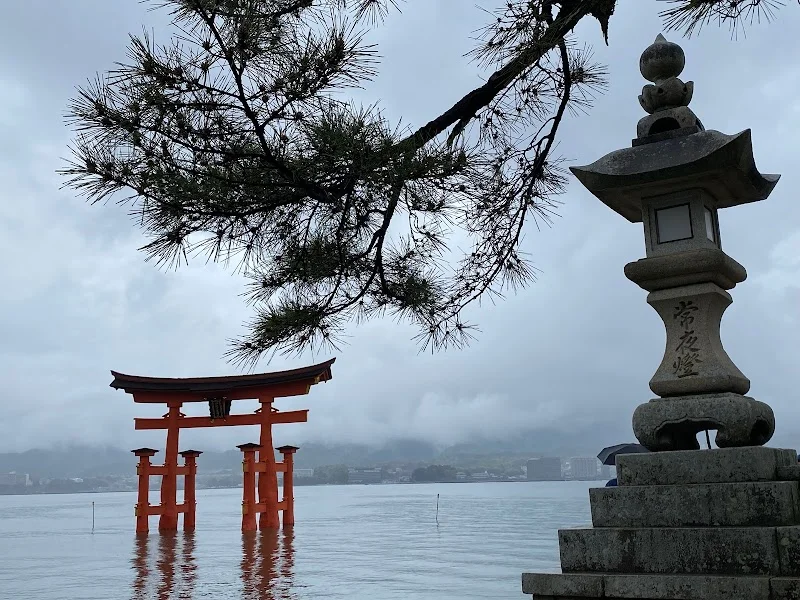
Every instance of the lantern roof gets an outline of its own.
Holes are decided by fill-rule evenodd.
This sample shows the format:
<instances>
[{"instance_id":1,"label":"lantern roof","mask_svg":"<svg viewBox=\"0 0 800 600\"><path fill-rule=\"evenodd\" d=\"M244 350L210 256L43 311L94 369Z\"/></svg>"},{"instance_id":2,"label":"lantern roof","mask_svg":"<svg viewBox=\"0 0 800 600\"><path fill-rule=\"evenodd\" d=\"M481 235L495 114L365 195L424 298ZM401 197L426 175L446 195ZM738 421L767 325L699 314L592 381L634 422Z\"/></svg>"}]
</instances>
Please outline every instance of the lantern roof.
<instances>
[{"instance_id":1,"label":"lantern roof","mask_svg":"<svg viewBox=\"0 0 800 600\"><path fill-rule=\"evenodd\" d=\"M632 222L642 222L642 198L691 189L704 189L714 200L718 209L767 199L777 183L781 175L761 174L756 167L752 148L751 131L748 129L735 135L728 135L712 130L699 132L612 152L590 165L574 167L570 169L586 188L613 210Z\"/></svg>"}]
</instances>

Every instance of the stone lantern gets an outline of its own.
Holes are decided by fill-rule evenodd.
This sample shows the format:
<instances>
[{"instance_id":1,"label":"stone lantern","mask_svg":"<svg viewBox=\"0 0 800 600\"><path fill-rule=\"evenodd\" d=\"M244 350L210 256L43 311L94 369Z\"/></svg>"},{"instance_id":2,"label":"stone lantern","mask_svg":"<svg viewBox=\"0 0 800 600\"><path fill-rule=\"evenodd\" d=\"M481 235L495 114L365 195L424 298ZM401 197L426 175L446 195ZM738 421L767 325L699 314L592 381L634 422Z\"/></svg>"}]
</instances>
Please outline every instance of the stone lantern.
<instances>
[{"instance_id":1,"label":"stone lantern","mask_svg":"<svg viewBox=\"0 0 800 600\"><path fill-rule=\"evenodd\" d=\"M726 354L720 339L720 319L732 300L728 291L747 278L745 269L722 250L718 210L768 198L780 176L762 174L756 169L749 130L732 136L706 129L689 107L694 83L679 80L685 61L681 47L659 36L640 58L640 73L653 84L645 86L639 100L649 115L639 121L634 147L613 152L590 165L571 169L577 178L606 205L633 223L643 222L646 257L625 266L626 277L650 293L647 299L665 323L667 338L664 358L650 382L650 389L660 397L637 408L633 420L634 432L641 443L650 450L682 450L699 448L695 435L702 430L717 429L716 443L720 447L764 445L774 433L774 416L769 406L746 396L751 383Z\"/></svg>"},{"instance_id":2,"label":"stone lantern","mask_svg":"<svg viewBox=\"0 0 800 600\"><path fill-rule=\"evenodd\" d=\"M656 398L639 406L632 417L635 436L651 452L617 456L617 487L590 488L592 527L558 531L562 573L526 573L522 575L523 592L539 600L569 600L601 598L625 600L800 600L800 471L796 451L764 447L774 433L775 421L771 407L746 395L751 383L726 354L720 339L721 316L732 301L729 291L747 278L745 269L722 250L718 210L768 198L780 177L760 174L755 165L749 129L733 136L706 129L689 107L694 85L679 79L685 63L683 49L659 36L640 58L640 73L649 81L638 100L648 115L640 120L632 147L612 152L589 166L572 168L572 172L598 199L631 222L643 224L646 257L625 266L625 276L648 292L647 302L657 311L667 329L664 358L649 383ZM702 430L716 430L717 449L700 451L696 436Z\"/></svg>"}]
</instances>

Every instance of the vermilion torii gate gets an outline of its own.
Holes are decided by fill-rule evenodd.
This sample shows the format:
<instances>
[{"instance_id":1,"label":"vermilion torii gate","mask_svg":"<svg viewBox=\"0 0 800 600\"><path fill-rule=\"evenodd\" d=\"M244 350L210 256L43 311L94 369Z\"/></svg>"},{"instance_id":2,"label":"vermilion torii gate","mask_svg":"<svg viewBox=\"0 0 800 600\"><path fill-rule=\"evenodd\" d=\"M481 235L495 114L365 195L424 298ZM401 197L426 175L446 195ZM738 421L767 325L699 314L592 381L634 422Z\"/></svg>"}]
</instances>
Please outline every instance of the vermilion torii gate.
<instances>
[{"instance_id":1,"label":"vermilion torii gate","mask_svg":"<svg viewBox=\"0 0 800 600\"><path fill-rule=\"evenodd\" d=\"M260 444L244 444L239 447L243 452L244 489L242 530L256 529L255 514L259 514L258 526L262 529L276 529L280 527L279 511L283 511L283 524L288 527L294 523L292 483L292 455L298 448L290 446L280 447L284 461L276 464L272 438L272 424L306 422L308 410L280 411L271 405L276 398L308 394L312 385L332 379L331 367L335 358L324 363L297 369L270 373L221 377L183 378L162 378L133 376L111 371L114 378L110 386L132 394L135 403L166 404L168 412L160 418L135 418L135 430L165 429L167 433L164 465L150 465L150 458L158 451L147 448L133 450L140 460L137 470L139 481L139 494L136 507L137 533L148 532L148 516L160 514L159 531L173 531L178 529L178 513L184 513L184 529L194 529L195 517L195 488L196 459L201 453L195 450L183 450L184 465L178 466L179 431L186 428L255 425L260 426ZM251 414L230 414L232 400L257 399L261 407ZM180 410L183 403L204 402L209 404L209 417L187 417ZM150 505L148 501L149 478L152 474L161 476L160 505ZM184 475L184 503L177 503L177 475ZM278 501L277 474L284 471L284 498ZM257 487L258 502L255 497L255 473L258 473Z\"/></svg>"}]
</instances>

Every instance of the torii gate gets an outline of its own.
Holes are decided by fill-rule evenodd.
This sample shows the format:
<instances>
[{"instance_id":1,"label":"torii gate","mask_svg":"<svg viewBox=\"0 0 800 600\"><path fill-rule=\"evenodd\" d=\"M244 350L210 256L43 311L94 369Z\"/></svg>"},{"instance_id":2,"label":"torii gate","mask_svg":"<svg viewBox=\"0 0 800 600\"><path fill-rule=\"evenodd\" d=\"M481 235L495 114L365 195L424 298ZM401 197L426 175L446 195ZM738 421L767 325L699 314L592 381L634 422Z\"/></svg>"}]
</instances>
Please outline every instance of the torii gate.
<instances>
[{"instance_id":1,"label":"torii gate","mask_svg":"<svg viewBox=\"0 0 800 600\"><path fill-rule=\"evenodd\" d=\"M195 450L183 450L184 465L178 466L179 429L185 428L260 425L260 444L245 444L238 446L243 452L244 489L242 530L256 529L255 514L259 514L258 526L262 529L276 529L280 527L279 511L283 511L283 527L294 525L292 473L292 455L298 448L291 446L277 448L283 453L284 461L276 464L272 438L272 424L306 422L308 410L279 411L271 405L275 398L308 394L312 385L332 379L331 367L335 358L323 363L293 370L260 374L219 377L187 378L161 378L134 376L111 371L114 378L110 386L132 394L134 402L166 404L168 411L162 418L135 418L135 430L167 429L165 460L163 465L150 465L150 459L157 451L148 447L131 451L140 459L137 468L139 493L136 508L136 533L148 532L148 516L159 514L159 531L173 531L178 529L178 513L184 513L184 529L191 530L195 525L195 485L196 459L202 453ZM261 407L251 414L230 415L232 400L257 399ZM186 402L208 402L210 417L188 417L179 411ZM148 504L149 475L161 475L161 503L157 506ZM184 503L177 504L177 475L184 475ZM284 471L284 499L278 500L277 474ZM255 497L255 473L258 473L258 502Z\"/></svg>"}]
</instances>

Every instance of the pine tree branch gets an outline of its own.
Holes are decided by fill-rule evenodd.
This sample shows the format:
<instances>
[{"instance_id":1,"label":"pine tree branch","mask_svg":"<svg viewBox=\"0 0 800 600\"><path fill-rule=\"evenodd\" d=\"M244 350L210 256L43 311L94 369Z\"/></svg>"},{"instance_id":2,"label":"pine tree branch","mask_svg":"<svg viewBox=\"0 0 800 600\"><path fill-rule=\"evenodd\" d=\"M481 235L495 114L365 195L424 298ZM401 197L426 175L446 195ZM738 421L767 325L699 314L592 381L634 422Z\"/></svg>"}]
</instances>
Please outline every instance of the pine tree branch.
<instances>
[{"instance_id":1,"label":"pine tree branch","mask_svg":"<svg viewBox=\"0 0 800 600\"><path fill-rule=\"evenodd\" d=\"M527 49L507 64L493 73L485 84L470 92L443 113L398 143L398 147L404 151L416 151L455 124L472 119L479 111L487 106L518 77L548 53L559 46L560 42L572 31L583 18L601 9L613 11L616 0L583 0L565 5L543 35L539 44Z\"/></svg>"}]
</instances>

